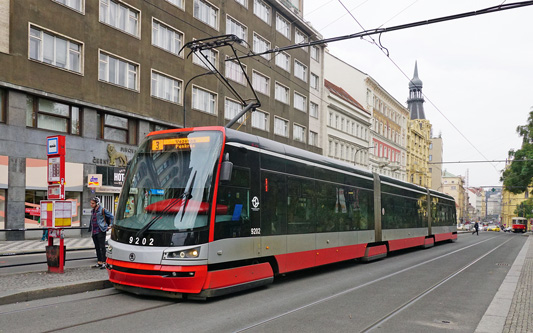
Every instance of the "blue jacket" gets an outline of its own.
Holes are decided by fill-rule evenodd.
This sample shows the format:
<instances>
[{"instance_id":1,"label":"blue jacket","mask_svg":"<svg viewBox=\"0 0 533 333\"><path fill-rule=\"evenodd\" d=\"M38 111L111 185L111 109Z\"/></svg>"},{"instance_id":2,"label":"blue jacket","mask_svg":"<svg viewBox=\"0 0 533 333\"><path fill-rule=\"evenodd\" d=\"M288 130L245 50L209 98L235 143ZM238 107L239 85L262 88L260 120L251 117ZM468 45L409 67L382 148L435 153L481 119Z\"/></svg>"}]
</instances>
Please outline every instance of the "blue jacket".
<instances>
[{"instance_id":1,"label":"blue jacket","mask_svg":"<svg viewBox=\"0 0 533 333\"><path fill-rule=\"evenodd\" d=\"M106 216L109 222L110 227L113 223L114 218L112 214L107 210L98 205L95 209L92 209L92 214L95 214L95 210L96 212L96 216L97 222L99 227L102 232L106 232L108 227L108 225L106 222ZM92 231L92 223L93 222L89 223L89 231ZM92 215L91 216L91 222L92 220Z\"/></svg>"}]
</instances>

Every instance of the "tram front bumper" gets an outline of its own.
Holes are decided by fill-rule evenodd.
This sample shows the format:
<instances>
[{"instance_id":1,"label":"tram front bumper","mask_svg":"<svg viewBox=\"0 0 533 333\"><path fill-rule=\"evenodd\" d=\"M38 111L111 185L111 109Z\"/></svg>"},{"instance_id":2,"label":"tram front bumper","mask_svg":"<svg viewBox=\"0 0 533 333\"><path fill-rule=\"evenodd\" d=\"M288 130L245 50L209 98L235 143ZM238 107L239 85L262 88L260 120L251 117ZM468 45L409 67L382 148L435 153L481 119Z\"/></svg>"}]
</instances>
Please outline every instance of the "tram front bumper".
<instances>
[{"instance_id":1,"label":"tram front bumper","mask_svg":"<svg viewBox=\"0 0 533 333\"><path fill-rule=\"evenodd\" d=\"M108 258L107 263L110 282L115 284L146 289L156 290L174 293L180 293L195 294L200 293L205 282L207 274L207 265L185 266L156 265L152 264L134 263L116 260Z\"/></svg>"}]
</instances>

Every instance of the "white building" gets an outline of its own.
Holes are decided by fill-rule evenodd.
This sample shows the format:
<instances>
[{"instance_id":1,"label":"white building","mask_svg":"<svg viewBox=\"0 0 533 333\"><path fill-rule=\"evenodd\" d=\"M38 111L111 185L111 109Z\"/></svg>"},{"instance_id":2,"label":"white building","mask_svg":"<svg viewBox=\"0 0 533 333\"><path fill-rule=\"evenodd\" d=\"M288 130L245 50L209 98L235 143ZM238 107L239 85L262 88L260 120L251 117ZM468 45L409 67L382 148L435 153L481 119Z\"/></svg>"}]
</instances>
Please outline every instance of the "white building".
<instances>
[{"instance_id":1,"label":"white building","mask_svg":"<svg viewBox=\"0 0 533 333\"><path fill-rule=\"evenodd\" d=\"M326 144L324 151L327 156L353 164L364 168L368 168L369 158L369 143L370 136L371 114L356 100L351 96L342 88L324 79L324 110L327 115Z\"/></svg>"},{"instance_id":2,"label":"white building","mask_svg":"<svg viewBox=\"0 0 533 333\"><path fill-rule=\"evenodd\" d=\"M325 79L340 86L357 101L361 101L363 108L372 114L369 141L371 148L369 152L369 170L401 180L406 181L407 143L407 122L410 117L408 109L393 97L370 76L325 51L324 72Z\"/></svg>"}]
</instances>

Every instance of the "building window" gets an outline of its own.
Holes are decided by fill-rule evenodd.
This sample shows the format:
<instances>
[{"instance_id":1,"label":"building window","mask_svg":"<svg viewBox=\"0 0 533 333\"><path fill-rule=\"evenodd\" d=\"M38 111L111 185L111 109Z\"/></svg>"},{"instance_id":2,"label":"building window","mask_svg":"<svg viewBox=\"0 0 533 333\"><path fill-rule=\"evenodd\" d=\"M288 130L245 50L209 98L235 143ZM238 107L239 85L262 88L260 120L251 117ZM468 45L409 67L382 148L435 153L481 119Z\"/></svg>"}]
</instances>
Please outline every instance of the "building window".
<instances>
[{"instance_id":1,"label":"building window","mask_svg":"<svg viewBox=\"0 0 533 333\"><path fill-rule=\"evenodd\" d=\"M46 99L29 96L27 98L26 123L27 126L41 129L55 131L75 135L81 135L80 131L81 125L80 108L72 105L61 103Z\"/></svg>"},{"instance_id":2,"label":"building window","mask_svg":"<svg viewBox=\"0 0 533 333\"><path fill-rule=\"evenodd\" d=\"M265 112L257 110L256 110L252 112L252 127L266 131L270 130L269 129L269 114Z\"/></svg>"},{"instance_id":3,"label":"building window","mask_svg":"<svg viewBox=\"0 0 533 333\"><path fill-rule=\"evenodd\" d=\"M63 37L58 36L34 26L30 26L30 42L29 55L30 59L45 63L56 67L79 73L81 73L82 63L82 48L83 44Z\"/></svg>"},{"instance_id":4,"label":"building window","mask_svg":"<svg viewBox=\"0 0 533 333\"><path fill-rule=\"evenodd\" d=\"M253 71L252 74L252 82L253 88L257 91L269 96L270 92L270 78L255 71Z\"/></svg>"},{"instance_id":5,"label":"building window","mask_svg":"<svg viewBox=\"0 0 533 333\"><path fill-rule=\"evenodd\" d=\"M225 103L225 119L231 120L240 113L243 109L243 105L237 102L226 98ZM242 116L238 119L238 123L243 123L246 117Z\"/></svg>"},{"instance_id":6,"label":"building window","mask_svg":"<svg viewBox=\"0 0 533 333\"><path fill-rule=\"evenodd\" d=\"M304 96L296 92L294 92L294 108L304 112L307 112L307 97Z\"/></svg>"},{"instance_id":7,"label":"building window","mask_svg":"<svg viewBox=\"0 0 533 333\"><path fill-rule=\"evenodd\" d=\"M254 0L254 6L253 11L255 15L265 22L270 25L270 8L264 1L260 0Z\"/></svg>"},{"instance_id":8,"label":"building window","mask_svg":"<svg viewBox=\"0 0 533 333\"><path fill-rule=\"evenodd\" d=\"M168 2L181 9L184 9L184 0L165 0Z\"/></svg>"},{"instance_id":9,"label":"building window","mask_svg":"<svg viewBox=\"0 0 533 333\"><path fill-rule=\"evenodd\" d=\"M243 67L241 70L241 67L237 61L230 60L226 60L225 63L225 75L227 78L243 85L247 84L245 73L246 71L246 67L243 63Z\"/></svg>"},{"instance_id":10,"label":"building window","mask_svg":"<svg viewBox=\"0 0 533 333\"><path fill-rule=\"evenodd\" d=\"M305 82L307 82L307 67L303 64L297 60L295 60L294 67L294 76L304 81Z\"/></svg>"},{"instance_id":11,"label":"building window","mask_svg":"<svg viewBox=\"0 0 533 333\"><path fill-rule=\"evenodd\" d=\"M288 130L288 126L289 122L286 120L276 117L275 116L274 123L274 134L286 137L290 136L289 135Z\"/></svg>"},{"instance_id":12,"label":"building window","mask_svg":"<svg viewBox=\"0 0 533 333\"><path fill-rule=\"evenodd\" d=\"M316 74L312 73L311 74L310 84L311 88L318 90L319 88L319 78Z\"/></svg>"},{"instance_id":13,"label":"building window","mask_svg":"<svg viewBox=\"0 0 533 333\"><path fill-rule=\"evenodd\" d=\"M298 44L302 44L307 43L307 37L304 33L297 29L295 31L295 43ZM304 49L306 51L309 49L306 47Z\"/></svg>"},{"instance_id":14,"label":"building window","mask_svg":"<svg viewBox=\"0 0 533 333\"><path fill-rule=\"evenodd\" d=\"M100 124L98 136L101 139L119 142L131 144L136 144L136 139L135 135L136 131L136 122L127 118L104 113L101 112L97 114L98 119L98 123Z\"/></svg>"},{"instance_id":15,"label":"building window","mask_svg":"<svg viewBox=\"0 0 533 333\"><path fill-rule=\"evenodd\" d=\"M270 42L267 40L258 35L258 34L254 33L253 38L253 51L256 53L261 53L266 51L270 49ZM268 60L270 60L270 54L263 54L262 57Z\"/></svg>"},{"instance_id":16,"label":"building window","mask_svg":"<svg viewBox=\"0 0 533 333\"><path fill-rule=\"evenodd\" d=\"M218 30L218 8L217 8L208 2L204 0L194 0L194 6L193 13L194 17L212 27L213 28Z\"/></svg>"},{"instance_id":17,"label":"building window","mask_svg":"<svg viewBox=\"0 0 533 333\"><path fill-rule=\"evenodd\" d=\"M192 96L192 108L198 110L211 114L216 114L216 108L217 96L216 94L200 88L193 85Z\"/></svg>"},{"instance_id":18,"label":"building window","mask_svg":"<svg viewBox=\"0 0 533 333\"><path fill-rule=\"evenodd\" d=\"M217 51L213 49L208 49L199 51L198 52L202 54L201 56L197 56L196 52L193 55L193 63L203 67L207 69L211 69L210 66L213 66L214 68L218 68L218 51ZM206 65L210 63L209 67Z\"/></svg>"},{"instance_id":19,"label":"building window","mask_svg":"<svg viewBox=\"0 0 533 333\"><path fill-rule=\"evenodd\" d=\"M130 89L137 90L137 85L139 65L129 61L112 56L100 51L99 62L99 80L124 87Z\"/></svg>"},{"instance_id":20,"label":"building window","mask_svg":"<svg viewBox=\"0 0 533 333\"><path fill-rule=\"evenodd\" d=\"M53 0L53 1L64 5L81 13L82 11L83 13L83 1L81 0Z\"/></svg>"},{"instance_id":21,"label":"building window","mask_svg":"<svg viewBox=\"0 0 533 333\"><path fill-rule=\"evenodd\" d=\"M305 142L306 135L306 131L305 127L295 124L293 126L293 139L296 141Z\"/></svg>"},{"instance_id":22,"label":"building window","mask_svg":"<svg viewBox=\"0 0 533 333\"><path fill-rule=\"evenodd\" d=\"M318 104L314 103L315 102L310 102L310 112L309 112L311 117L318 118L318 108L319 108Z\"/></svg>"},{"instance_id":23,"label":"building window","mask_svg":"<svg viewBox=\"0 0 533 333\"><path fill-rule=\"evenodd\" d=\"M318 146L318 133L311 131L309 133L309 144L313 146Z\"/></svg>"},{"instance_id":24,"label":"building window","mask_svg":"<svg viewBox=\"0 0 533 333\"><path fill-rule=\"evenodd\" d=\"M107 24L117 29L140 38L139 20L140 11L131 7L127 6L122 2L119 3L112 0L100 0L100 13L99 18L100 22Z\"/></svg>"},{"instance_id":25,"label":"building window","mask_svg":"<svg viewBox=\"0 0 533 333\"><path fill-rule=\"evenodd\" d=\"M149 132L160 131L171 129L171 127L165 125L157 124L159 123L150 122L149 125Z\"/></svg>"},{"instance_id":26,"label":"building window","mask_svg":"<svg viewBox=\"0 0 533 333\"><path fill-rule=\"evenodd\" d=\"M277 14L276 17L276 30L282 34L284 36L289 39L291 39L290 33L291 31L291 26L289 21L279 14Z\"/></svg>"},{"instance_id":27,"label":"building window","mask_svg":"<svg viewBox=\"0 0 533 333\"><path fill-rule=\"evenodd\" d=\"M151 95L155 97L169 101L177 104L181 103L182 80L177 79L157 72L152 70L151 87Z\"/></svg>"},{"instance_id":28,"label":"building window","mask_svg":"<svg viewBox=\"0 0 533 333\"><path fill-rule=\"evenodd\" d=\"M248 0L234 0L241 5L246 8L248 8Z\"/></svg>"},{"instance_id":29,"label":"building window","mask_svg":"<svg viewBox=\"0 0 533 333\"><path fill-rule=\"evenodd\" d=\"M289 88L280 84L276 82L275 85L275 99L283 103L288 104L289 104Z\"/></svg>"},{"instance_id":30,"label":"building window","mask_svg":"<svg viewBox=\"0 0 533 333\"><path fill-rule=\"evenodd\" d=\"M233 18L228 15L226 17L226 34L231 34L235 35L240 38L246 42L247 42L247 27Z\"/></svg>"},{"instance_id":31,"label":"building window","mask_svg":"<svg viewBox=\"0 0 533 333\"><path fill-rule=\"evenodd\" d=\"M319 62L320 56L320 51L319 47L315 46L311 46L311 54L310 54L312 59L318 62Z\"/></svg>"},{"instance_id":32,"label":"building window","mask_svg":"<svg viewBox=\"0 0 533 333\"><path fill-rule=\"evenodd\" d=\"M290 73L290 55L284 52L279 52L275 57L275 64L279 67Z\"/></svg>"},{"instance_id":33,"label":"building window","mask_svg":"<svg viewBox=\"0 0 533 333\"><path fill-rule=\"evenodd\" d=\"M165 50L173 54L178 55L183 44L184 37L183 33L177 30L154 19L153 18L152 27L152 45L156 46Z\"/></svg>"}]
</instances>

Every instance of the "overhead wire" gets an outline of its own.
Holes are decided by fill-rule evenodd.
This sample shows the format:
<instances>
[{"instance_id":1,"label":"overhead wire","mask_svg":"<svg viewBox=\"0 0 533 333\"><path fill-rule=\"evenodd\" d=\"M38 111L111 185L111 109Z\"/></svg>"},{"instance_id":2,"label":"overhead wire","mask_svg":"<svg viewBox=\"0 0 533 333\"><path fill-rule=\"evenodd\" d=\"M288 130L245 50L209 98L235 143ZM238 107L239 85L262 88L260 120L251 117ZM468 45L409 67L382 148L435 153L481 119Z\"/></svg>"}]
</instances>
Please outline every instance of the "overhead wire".
<instances>
[{"instance_id":1,"label":"overhead wire","mask_svg":"<svg viewBox=\"0 0 533 333\"><path fill-rule=\"evenodd\" d=\"M426 94L422 93L422 94L428 101L448 122L476 151L486 160L489 161L489 159L468 139L457 127L433 102ZM388 54L388 50L382 46L381 43L379 44L370 36L369 36L374 44L381 50L398 70L402 73L404 77L408 79L408 81L412 83L412 81L409 77L390 56L390 54ZM355 17L351 12L349 12L350 16L354 19L361 29L366 30L362 25ZM348 11L347 7L343 4L342 0L338 0L344 9ZM499 173L502 171L496 169L496 165L492 164L493 168ZM387 53L384 52L384 50L387 50Z\"/></svg>"}]
</instances>

